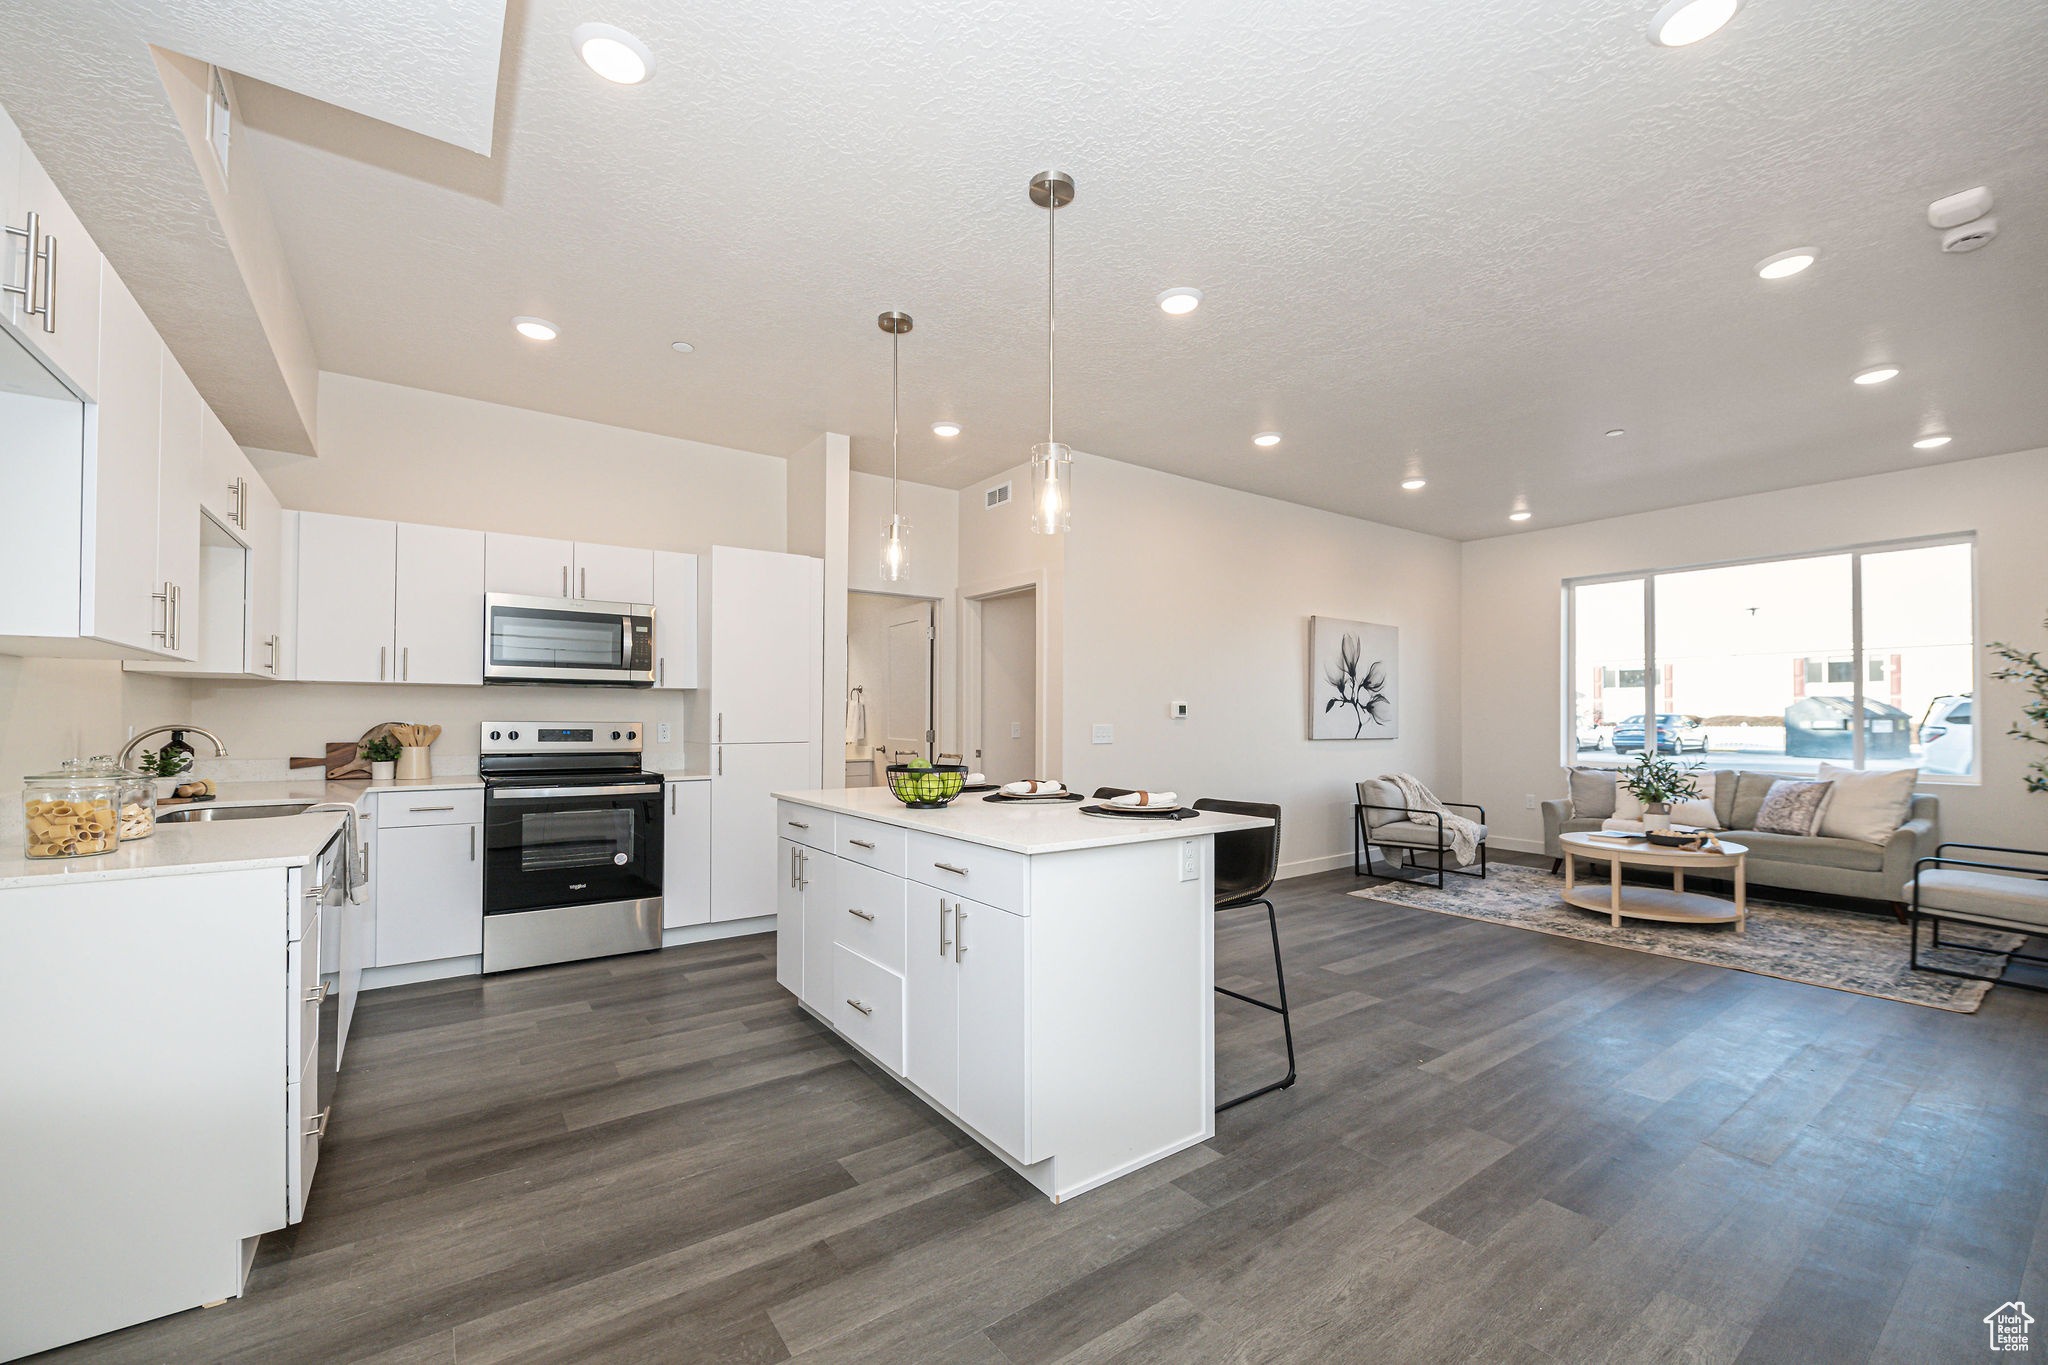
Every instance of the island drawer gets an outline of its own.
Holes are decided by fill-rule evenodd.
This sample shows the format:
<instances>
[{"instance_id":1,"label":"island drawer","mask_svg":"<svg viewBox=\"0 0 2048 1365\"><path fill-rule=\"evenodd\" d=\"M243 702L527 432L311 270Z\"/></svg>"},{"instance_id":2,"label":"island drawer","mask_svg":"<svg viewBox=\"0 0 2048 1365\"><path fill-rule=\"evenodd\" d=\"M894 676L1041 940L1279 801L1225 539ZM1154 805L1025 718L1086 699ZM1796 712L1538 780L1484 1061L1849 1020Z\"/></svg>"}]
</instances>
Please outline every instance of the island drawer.
<instances>
[{"instance_id":1,"label":"island drawer","mask_svg":"<svg viewBox=\"0 0 2048 1365\"><path fill-rule=\"evenodd\" d=\"M379 828L390 828L481 823L483 819L483 794L480 789L405 792L384 791L378 794L376 823Z\"/></svg>"},{"instance_id":2,"label":"island drawer","mask_svg":"<svg viewBox=\"0 0 2048 1365\"><path fill-rule=\"evenodd\" d=\"M834 1027L895 1074L903 1074L903 977L865 958L844 944L835 946L833 961L833 991L826 1012Z\"/></svg>"},{"instance_id":3,"label":"island drawer","mask_svg":"<svg viewBox=\"0 0 2048 1365\"><path fill-rule=\"evenodd\" d=\"M1028 913L1026 857L1022 854L919 831L908 832L908 875L912 880L1020 915Z\"/></svg>"},{"instance_id":4,"label":"island drawer","mask_svg":"<svg viewBox=\"0 0 2048 1365\"><path fill-rule=\"evenodd\" d=\"M908 832L902 828L844 814L836 816L837 840L833 851L842 858L902 877L906 869Z\"/></svg>"},{"instance_id":5,"label":"island drawer","mask_svg":"<svg viewBox=\"0 0 2048 1365\"><path fill-rule=\"evenodd\" d=\"M833 921L834 940L897 973L904 968L906 883L900 876L852 863L841 862L830 888L835 898Z\"/></svg>"},{"instance_id":6,"label":"island drawer","mask_svg":"<svg viewBox=\"0 0 2048 1365\"><path fill-rule=\"evenodd\" d=\"M785 802L777 802L777 832L780 837L790 839L822 852L834 852L833 837L835 818L831 813L814 808Z\"/></svg>"}]
</instances>

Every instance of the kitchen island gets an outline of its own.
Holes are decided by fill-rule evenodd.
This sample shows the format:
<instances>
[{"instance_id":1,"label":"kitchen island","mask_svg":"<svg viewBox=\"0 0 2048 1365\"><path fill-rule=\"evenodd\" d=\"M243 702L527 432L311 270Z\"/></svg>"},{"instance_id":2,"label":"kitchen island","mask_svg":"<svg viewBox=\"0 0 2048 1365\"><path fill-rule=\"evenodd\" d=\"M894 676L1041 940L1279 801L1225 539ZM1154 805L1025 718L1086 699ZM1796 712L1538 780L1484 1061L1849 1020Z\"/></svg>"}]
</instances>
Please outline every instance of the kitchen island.
<instances>
[{"instance_id":1,"label":"kitchen island","mask_svg":"<svg viewBox=\"0 0 2048 1365\"><path fill-rule=\"evenodd\" d=\"M777 980L825 1024L1054 1200L1070 1198L1209 1138L1214 1132L1214 835L1267 826L1264 819L1208 813L1184 822L1085 816L1076 805L996 804L970 793L939 810L911 810L882 788L776 792L779 877Z\"/></svg>"}]
</instances>

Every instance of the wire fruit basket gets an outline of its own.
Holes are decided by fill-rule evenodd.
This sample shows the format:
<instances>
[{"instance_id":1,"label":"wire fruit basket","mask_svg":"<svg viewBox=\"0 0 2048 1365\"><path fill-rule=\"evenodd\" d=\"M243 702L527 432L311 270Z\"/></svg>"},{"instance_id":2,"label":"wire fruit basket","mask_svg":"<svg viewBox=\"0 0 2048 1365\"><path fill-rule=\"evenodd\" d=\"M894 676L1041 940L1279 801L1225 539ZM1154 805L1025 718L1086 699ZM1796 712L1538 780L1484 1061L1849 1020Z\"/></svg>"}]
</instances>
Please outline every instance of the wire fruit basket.
<instances>
[{"instance_id":1,"label":"wire fruit basket","mask_svg":"<svg viewBox=\"0 0 2048 1365\"><path fill-rule=\"evenodd\" d=\"M885 770L887 784L892 794L910 808L931 809L944 807L961 793L969 770L965 765L947 764L919 767L903 764L889 764Z\"/></svg>"}]
</instances>

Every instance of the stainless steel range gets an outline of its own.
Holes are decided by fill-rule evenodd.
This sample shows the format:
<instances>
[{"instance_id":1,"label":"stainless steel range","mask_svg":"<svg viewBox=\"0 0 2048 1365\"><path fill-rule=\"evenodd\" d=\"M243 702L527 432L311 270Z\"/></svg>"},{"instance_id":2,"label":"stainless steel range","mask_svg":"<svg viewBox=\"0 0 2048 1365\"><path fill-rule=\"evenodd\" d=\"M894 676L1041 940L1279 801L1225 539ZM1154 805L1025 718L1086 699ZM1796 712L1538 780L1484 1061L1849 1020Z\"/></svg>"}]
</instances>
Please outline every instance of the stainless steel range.
<instances>
[{"instance_id":1,"label":"stainless steel range","mask_svg":"<svg viewBox=\"0 0 2048 1365\"><path fill-rule=\"evenodd\" d=\"M663 782L641 766L645 722L505 722L483 723L480 766L485 785L485 836L483 970L487 973L660 948L662 928Z\"/></svg>"}]
</instances>

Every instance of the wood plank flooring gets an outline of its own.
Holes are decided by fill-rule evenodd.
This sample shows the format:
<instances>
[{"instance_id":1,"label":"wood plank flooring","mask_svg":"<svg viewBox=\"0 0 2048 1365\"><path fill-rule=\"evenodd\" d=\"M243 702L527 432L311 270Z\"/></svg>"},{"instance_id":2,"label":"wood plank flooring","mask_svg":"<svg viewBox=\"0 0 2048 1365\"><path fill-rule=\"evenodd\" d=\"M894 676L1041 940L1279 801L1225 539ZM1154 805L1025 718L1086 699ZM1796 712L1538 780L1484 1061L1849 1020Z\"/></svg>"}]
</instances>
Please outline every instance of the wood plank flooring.
<instances>
[{"instance_id":1,"label":"wood plank flooring","mask_svg":"<svg viewBox=\"0 0 2048 1365\"><path fill-rule=\"evenodd\" d=\"M412 986L364 997L307 1221L265 1240L247 1297L53 1352L46 1360L113 1362L931 1362L935 1365L1077 1365L1081 1362L1927 1362L1984 1358L1983 1316L2012 1297L2048 1306L2048 998L2003 987L1976 1016L1955 1015L1352 898L1349 871L1283 883L1279 903L1302 1080L1221 1116L1214 1141L1057 1208L839 1044L773 984L773 941L761 937L508 976ZM1231 1094L1285 1070L1273 1016L1219 999L1219 1090ZM1219 929L1219 981L1256 993L1271 991L1263 914L1239 911Z\"/></svg>"}]
</instances>

